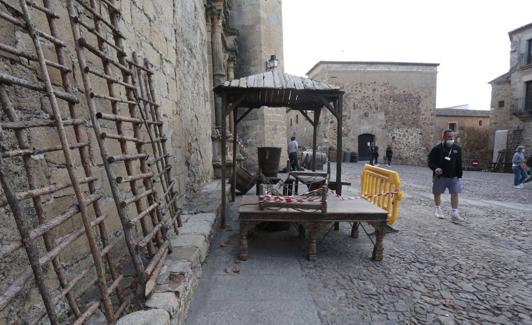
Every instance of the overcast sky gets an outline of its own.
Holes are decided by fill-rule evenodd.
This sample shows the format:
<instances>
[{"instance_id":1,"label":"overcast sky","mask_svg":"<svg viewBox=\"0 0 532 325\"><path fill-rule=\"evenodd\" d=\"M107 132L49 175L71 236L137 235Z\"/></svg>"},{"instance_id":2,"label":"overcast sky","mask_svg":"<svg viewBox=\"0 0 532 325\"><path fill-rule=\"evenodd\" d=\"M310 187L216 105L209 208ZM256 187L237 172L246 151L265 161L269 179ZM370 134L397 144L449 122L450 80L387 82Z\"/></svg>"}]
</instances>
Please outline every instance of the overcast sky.
<instances>
[{"instance_id":1,"label":"overcast sky","mask_svg":"<svg viewBox=\"0 0 532 325\"><path fill-rule=\"evenodd\" d=\"M437 108L468 104L473 109L489 109L491 92L489 81L508 71L510 47L508 32L532 22L532 0L487 0L483 1L453 0L437 1L431 0L283 0L284 65L287 73L304 76L312 66L320 60L341 61L392 61L438 63Z\"/></svg>"}]
</instances>

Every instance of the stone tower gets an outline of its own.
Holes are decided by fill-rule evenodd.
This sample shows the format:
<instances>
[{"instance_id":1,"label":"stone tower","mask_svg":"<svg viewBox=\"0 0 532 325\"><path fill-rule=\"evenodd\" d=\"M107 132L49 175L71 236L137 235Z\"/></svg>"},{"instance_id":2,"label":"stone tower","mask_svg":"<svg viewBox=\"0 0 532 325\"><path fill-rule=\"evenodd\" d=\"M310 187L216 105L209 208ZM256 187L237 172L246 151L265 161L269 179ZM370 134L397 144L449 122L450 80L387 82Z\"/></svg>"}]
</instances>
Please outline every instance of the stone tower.
<instances>
[{"instance_id":1,"label":"stone tower","mask_svg":"<svg viewBox=\"0 0 532 325\"><path fill-rule=\"evenodd\" d=\"M282 0L231 0L230 26L238 32L238 60L235 71L235 78L264 72L266 68L265 63L274 53L279 61L278 69L284 70L283 63ZM257 147L266 146L282 147L281 164L282 169L287 159L287 149L286 108L265 108L267 109L254 110L243 120L238 124L238 134L240 141L244 146L243 154L248 157L245 162L246 167L254 171L257 167Z\"/></svg>"}]
</instances>

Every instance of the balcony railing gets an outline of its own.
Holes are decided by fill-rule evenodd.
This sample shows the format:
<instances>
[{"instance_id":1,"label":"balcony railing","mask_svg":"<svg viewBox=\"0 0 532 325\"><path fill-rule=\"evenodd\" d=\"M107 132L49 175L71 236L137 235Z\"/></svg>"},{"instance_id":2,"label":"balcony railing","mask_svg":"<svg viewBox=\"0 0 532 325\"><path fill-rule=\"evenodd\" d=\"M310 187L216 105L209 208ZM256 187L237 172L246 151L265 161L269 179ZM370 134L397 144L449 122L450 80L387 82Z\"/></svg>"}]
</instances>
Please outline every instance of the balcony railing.
<instances>
[{"instance_id":1,"label":"balcony railing","mask_svg":"<svg viewBox=\"0 0 532 325\"><path fill-rule=\"evenodd\" d=\"M512 99L511 112L518 117L532 118L532 106L529 101L529 105L527 105L527 101L523 98Z\"/></svg>"}]
</instances>

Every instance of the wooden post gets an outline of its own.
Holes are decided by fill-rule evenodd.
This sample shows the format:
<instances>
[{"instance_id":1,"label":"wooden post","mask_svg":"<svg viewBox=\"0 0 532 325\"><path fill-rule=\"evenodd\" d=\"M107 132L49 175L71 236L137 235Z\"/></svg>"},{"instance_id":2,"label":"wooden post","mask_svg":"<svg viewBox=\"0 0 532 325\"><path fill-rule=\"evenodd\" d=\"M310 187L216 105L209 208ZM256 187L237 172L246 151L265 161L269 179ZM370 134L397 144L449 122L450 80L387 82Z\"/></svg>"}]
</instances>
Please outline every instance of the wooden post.
<instances>
[{"instance_id":1,"label":"wooden post","mask_svg":"<svg viewBox=\"0 0 532 325\"><path fill-rule=\"evenodd\" d=\"M321 108L318 109L314 111L314 120L312 124L313 128L313 151L312 164L312 171L316 171L316 155L317 135L317 129L321 111Z\"/></svg>"},{"instance_id":2,"label":"wooden post","mask_svg":"<svg viewBox=\"0 0 532 325\"><path fill-rule=\"evenodd\" d=\"M233 123L233 144L232 151L233 149L232 160L232 172L231 201L233 202L235 201L236 191L236 162L237 140L237 115L238 107L233 107L232 105L232 113L231 115Z\"/></svg>"},{"instance_id":3,"label":"wooden post","mask_svg":"<svg viewBox=\"0 0 532 325\"><path fill-rule=\"evenodd\" d=\"M337 184L336 193L340 195L342 194L341 177L341 169L343 157L342 156L342 104L343 98L342 94L340 94L336 102L337 114L337 155L336 178L336 182Z\"/></svg>"},{"instance_id":4,"label":"wooden post","mask_svg":"<svg viewBox=\"0 0 532 325\"><path fill-rule=\"evenodd\" d=\"M222 113L221 124L221 134L222 138L221 145L221 187L222 185L221 192L221 228L226 228L226 123L225 112L227 104L227 96L225 93L222 98L222 104L221 109Z\"/></svg>"}]
</instances>

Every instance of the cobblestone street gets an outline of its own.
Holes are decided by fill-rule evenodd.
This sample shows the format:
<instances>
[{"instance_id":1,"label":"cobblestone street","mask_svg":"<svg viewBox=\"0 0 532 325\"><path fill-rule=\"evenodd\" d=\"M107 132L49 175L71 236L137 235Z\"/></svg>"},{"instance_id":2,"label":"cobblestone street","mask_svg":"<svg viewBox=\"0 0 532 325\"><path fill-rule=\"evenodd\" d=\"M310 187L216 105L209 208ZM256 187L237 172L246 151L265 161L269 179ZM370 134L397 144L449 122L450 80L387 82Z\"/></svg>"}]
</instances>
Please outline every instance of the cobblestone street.
<instances>
[{"instance_id":1,"label":"cobblestone street","mask_svg":"<svg viewBox=\"0 0 532 325\"><path fill-rule=\"evenodd\" d=\"M385 236L385 255L383 263L376 263L369 260L370 249L360 244L366 238L361 231L360 239L349 239L349 224L342 224L340 233L330 233L319 245L317 263L303 261L302 270L309 281L314 300L318 307L320 320L325 324L370 323L427 323L440 322L444 324L493 323L511 324L516 323L532 324L530 317L532 313L532 240L530 234L532 227L532 183L522 190L512 189L512 174L499 174L479 172L465 172L463 180L464 191L461 197L460 212L466 219L465 225L456 225L450 222L450 210L449 195L444 195L442 206L448 217L442 220L435 218L431 192L431 173L428 168L408 166L394 166L400 175L404 198L400 206L398 221L394 226L400 231ZM344 177L355 184L350 190L358 189L362 164L343 164Z\"/></svg>"},{"instance_id":2,"label":"cobblestone street","mask_svg":"<svg viewBox=\"0 0 532 325\"><path fill-rule=\"evenodd\" d=\"M250 261L233 264L238 252L238 228L234 205L231 220L233 231L222 231L217 235L206 263L197 296L193 300L187 324L208 324L212 322L242 324L253 322L257 324L358 324L531 324L532 304L532 240L530 234L532 227L532 183L521 190L512 189L512 174L499 174L479 172L464 172L460 211L467 221L461 225L451 224L449 194L443 195L442 207L447 219L437 219L434 215L431 190L431 172L427 167L393 166L400 174L404 197L400 204L398 220L393 226L400 232L385 235L384 261L380 262L371 261L372 244L361 228L358 240L350 237L350 224L342 223L339 232L332 231L318 243L318 260L312 263L305 259L305 244L289 233L258 233L250 242ZM362 163L344 163L343 168L343 179L353 183L348 191L344 186L344 196L358 193ZM238 267L238 274L227 274L226 267ZM366 225L365 230L369 232L373 229Z\"/></svg>"}]
</instances>

